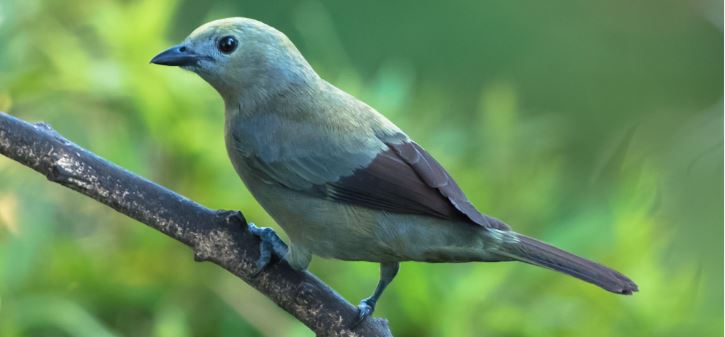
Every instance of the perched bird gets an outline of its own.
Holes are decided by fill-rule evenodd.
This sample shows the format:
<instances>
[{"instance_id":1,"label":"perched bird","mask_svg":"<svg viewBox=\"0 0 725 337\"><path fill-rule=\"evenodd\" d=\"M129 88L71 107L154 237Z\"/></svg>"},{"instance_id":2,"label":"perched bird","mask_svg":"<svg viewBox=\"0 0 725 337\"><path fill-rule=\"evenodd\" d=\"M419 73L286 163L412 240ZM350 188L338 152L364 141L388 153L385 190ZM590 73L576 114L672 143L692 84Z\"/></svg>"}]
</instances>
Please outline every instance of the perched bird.
<instances>
[{"instance_id":1,"label":"perched bird","mask_svg":"<svg viewBox=\"0 0 725 337\"><path fill-rule=\"evenodd\" d=\"M306 269L313 255L344 260L379 262L381 273L379 284L372 295L360 302L356 325L372 313L381 294L395 276L402 261L441 262L520 261L565 273L617 294L631 294L638 290L637 285L619 272L515 232L505 223L478 211L443 167L427 152L390 121L371 107L321 78L284 34L261 22L246 18L228 18L207 23L194 30L183 42L160 53L150 61L156 64L182 67L199 75L218 91L225 103L225 140L228 154L237 172L251 193L289 236L289 251L272 230L251 227L263 240L258 268L262 269L271 259L272 253L282 254L291 267L300 270Z\"/></svg>"}]
</instances>

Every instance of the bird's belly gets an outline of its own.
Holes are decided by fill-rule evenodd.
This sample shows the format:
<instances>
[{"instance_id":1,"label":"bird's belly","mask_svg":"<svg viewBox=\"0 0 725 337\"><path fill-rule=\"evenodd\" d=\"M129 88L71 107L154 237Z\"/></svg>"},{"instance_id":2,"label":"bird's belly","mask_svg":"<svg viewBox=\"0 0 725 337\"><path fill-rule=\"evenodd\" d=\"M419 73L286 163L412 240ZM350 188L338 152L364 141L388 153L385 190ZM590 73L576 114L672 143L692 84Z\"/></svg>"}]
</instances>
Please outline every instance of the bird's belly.
<instances>
[{"instance_id":1,"label":"bird's belly","mask_svg":"<svg viewBox=\"0 0 725 337\"><path fill-rule=\"evenodd\" d=\"M257 200L284 230L293 245L301 247L313 254L324 257L348 260L385 261L399 259L383 247L375 232L375 214L367 210L362 210L357 207L319 198L277 186L261 183L259 187L249 183L250 190Z\"/></svg>"},{"instance_id":2,"label":"bird's belly","mask_svg":"<svg viewBox=\"0 0 725 337\"><path fill-rule=\"evenodd\" d=\"M347 260L382 262L399 261L458 262L486 260L486 236L482 227L467 223L458 223L425 216L406 214L393 214L316 197L259 181L253 182L245 181L251 192L265 209L285 231L293 245L301 247L313 254L323 257Z\"/></svg>"}]
</instances>

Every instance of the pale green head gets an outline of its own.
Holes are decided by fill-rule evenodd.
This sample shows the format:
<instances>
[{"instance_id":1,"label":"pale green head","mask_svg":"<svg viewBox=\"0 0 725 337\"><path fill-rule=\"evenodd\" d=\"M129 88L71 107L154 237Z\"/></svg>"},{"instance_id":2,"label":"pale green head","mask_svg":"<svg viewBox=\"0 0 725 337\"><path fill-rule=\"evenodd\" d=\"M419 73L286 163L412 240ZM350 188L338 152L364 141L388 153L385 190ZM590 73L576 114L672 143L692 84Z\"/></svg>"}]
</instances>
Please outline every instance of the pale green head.
<instances>
[{"instance_id":1,"label":"pale green head","mask_svg":"<svg viewBox=\"0 0 725 337\"><path fill-rule=\"evenodd\" d=\"M150 63L173 66L178 66L196 73L213 86L226 100L235 99L246 93L253 92L258 95L269 95L293 84L308 81L318 77L290 40L282 33L274 28L252 19L238 17L217 20L204 24L193 31L183 42L164 51L153 58Z\"/></svg>"}]
</instances>

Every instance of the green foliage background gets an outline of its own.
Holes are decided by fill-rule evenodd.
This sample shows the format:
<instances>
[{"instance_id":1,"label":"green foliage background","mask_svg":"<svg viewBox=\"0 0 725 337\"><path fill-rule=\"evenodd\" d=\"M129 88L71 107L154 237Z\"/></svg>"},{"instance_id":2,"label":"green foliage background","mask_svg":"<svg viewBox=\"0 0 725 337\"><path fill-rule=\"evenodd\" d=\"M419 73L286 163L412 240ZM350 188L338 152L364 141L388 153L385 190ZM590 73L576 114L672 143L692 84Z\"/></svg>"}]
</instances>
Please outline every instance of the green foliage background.
<instances>
[{"instance_id":1,"label":"green foliage background","mask_svg":"<svg viewBox=\"0 0 725 337\"><path fill-rule=\"evenodd\" d=\"M197 26L212 19L231 16L254 17L285 31L324 77L379 109L439 158L479 208L512 224L516 229L615 267L639 282L641 292L632 297L616 296L568 277L521 264L405 264L375 313L387 317L396 336L721 336L723 332L723 37L722 2L705 0L523 1L240 1L142 0L108 1L1 0L0 5L0 109L29 120L46 120L70 139L127 168L213 208L242 209L256 224L276 226L244 189L227 160L222 137L222 103L213 90L194 74L147 63L157 52L177 42ZM35 173L3 157L0 161L0 336L312 336L306 328L249 287L213 265L193 263L189 249L90 200L48 182ZM377 265L314 259L311 270L354 303L374 289Z\"/></svg>"}]
</instances>

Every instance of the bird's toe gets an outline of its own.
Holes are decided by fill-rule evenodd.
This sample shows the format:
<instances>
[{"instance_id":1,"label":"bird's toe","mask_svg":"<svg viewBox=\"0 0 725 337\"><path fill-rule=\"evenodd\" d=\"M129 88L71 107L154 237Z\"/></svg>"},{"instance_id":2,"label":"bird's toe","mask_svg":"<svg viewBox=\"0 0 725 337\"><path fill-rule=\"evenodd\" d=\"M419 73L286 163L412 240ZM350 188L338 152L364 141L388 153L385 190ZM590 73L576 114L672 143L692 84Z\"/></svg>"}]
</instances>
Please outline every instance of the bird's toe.
<instances>
[{"instance_id":1,"label":"bird's toe","mask_svg":"<svg viewBox=\"0 0 725 337\"><path fill-rule=\"evenodd\" d=\"M255 263L256 265L256 271L252 274L256 277L260 273L275 260L278 261L284 257L287 251L287 246L277 235L271 228L263 227L258 227L251 222L248 226L249 232L260 238L260 247L259 256ZM277 257L274 260L273 257Z\"/></svg>"},{"instance_id":2,"label":"bird's toe","mask_svg":"<svg viewBox=\"0 0 725 337\"><path fill-rule=\"evenodd\" d=\"M351 328L355 328L374 312L374 304L370 303L368 299L363 299L358 306L358 312L356 318L351 327Z\"/></svg>"}]
</instances>

